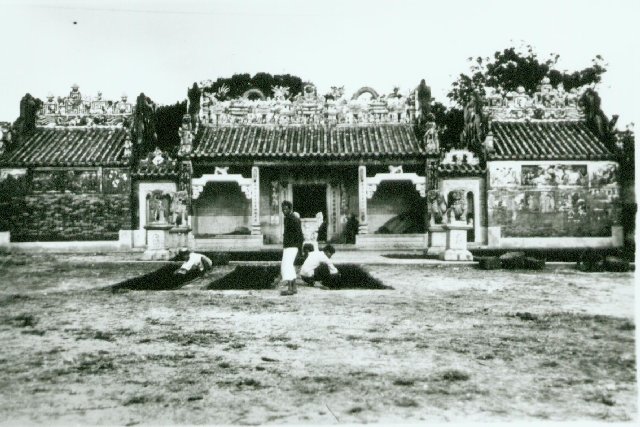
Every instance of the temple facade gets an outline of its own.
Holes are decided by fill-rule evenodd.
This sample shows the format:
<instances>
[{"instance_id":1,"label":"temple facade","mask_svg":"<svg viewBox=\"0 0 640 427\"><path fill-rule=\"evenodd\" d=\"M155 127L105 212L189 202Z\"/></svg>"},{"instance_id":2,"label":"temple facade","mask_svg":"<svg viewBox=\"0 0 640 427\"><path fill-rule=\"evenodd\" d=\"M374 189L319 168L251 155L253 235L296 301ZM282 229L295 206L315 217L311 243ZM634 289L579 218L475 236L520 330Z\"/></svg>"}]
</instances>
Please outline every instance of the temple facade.
<instances>
[{"instance_id":1,"label":"temple facade","mask_svg":"<svg viewBox=\"0 0 640 427\"><path fill-rule=\"evenodd\" d=\"M179 149L171 154L158 149L141 154L144 120L125 96L116 102L82 96L76 86L66 98L48 98L38 110L33 128L16 145L4 138L0 156L0 185L4 195L0 244L18 247L65 246L144 251L149 258L163 257L177 247L188 246L197 250L259 250L280 246L284 229L280 203L289 199L300 215L307 243L332 242L357 249L420 250L439 255L447 249L448 232L456 227L468 247L492 248L615 247L623 245L620 221L620 189L617 158L588 127L577 102L579 94L552 87L546 79L532 97L522 91L489 94L483 112L490 122L481 150L441 150L436 125L424 117L416 92L381 94L366 86L348 97L341 88L333 88L329 96L319 96L314 85L306 85L302 93L292 98L285 87L274 87L268 95L254 88L239 98L221 101L213 93L202 93L197 113L183 117ZM416 132L418 121L424 124L423 132Z\"/></svg>"}]
</instances>

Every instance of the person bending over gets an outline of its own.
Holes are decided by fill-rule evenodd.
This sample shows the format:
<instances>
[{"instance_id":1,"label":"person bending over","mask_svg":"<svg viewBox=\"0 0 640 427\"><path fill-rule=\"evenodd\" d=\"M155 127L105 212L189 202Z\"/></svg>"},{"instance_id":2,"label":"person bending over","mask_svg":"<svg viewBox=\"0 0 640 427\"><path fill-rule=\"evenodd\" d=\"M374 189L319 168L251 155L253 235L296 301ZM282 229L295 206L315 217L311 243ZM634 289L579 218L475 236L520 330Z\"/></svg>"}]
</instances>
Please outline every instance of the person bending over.
<instances>
[{"instance_id":1,"label":"person bending over","mask_svg":"<svg viewBox=\"0 0 640 427\"><path fill-rule=\"evenodd\" d=\"M329 289L328 285L334 283L339 274L339 272L330 259L335 252L335 248L331 245L326 245L322 251L310 251L300 270L300 276L305 282L321 289Z\"/></svg>"},{"instance_id":2,"label":"person bending over","mask_svg":"<svg viewBox=\"0 0 640 427\"><path fill-rule=\"evenodd\" d=\"M179 274L184 275L191 271L196 271L203 272L208 270L212 268L213 262L207 257L205 255L194 252L192 252L187 249L180 249L179 255L181 259L186 260L178 270L176 270L174 274Z\"/></svg>"}]
</instances>

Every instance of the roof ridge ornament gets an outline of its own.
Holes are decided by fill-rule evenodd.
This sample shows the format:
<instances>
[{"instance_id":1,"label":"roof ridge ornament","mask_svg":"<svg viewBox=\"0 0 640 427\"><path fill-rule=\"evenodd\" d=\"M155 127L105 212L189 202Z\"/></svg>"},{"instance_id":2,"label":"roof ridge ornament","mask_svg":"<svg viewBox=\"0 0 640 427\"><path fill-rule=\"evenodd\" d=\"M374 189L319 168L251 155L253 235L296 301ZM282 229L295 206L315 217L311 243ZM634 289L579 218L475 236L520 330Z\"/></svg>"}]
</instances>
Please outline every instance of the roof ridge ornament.
<instances>
[{"instance_id":1,"label":"roof ridge ornament","mask_svg":"<svg viewBox=\"0 0 640 427\"><path fill-rule=\"evenodd\" d=\"M247 125L285 126L294 125L335 125L412 123L415 119L415 106L411 95L401 94L398 87L394 87L393 92L387 96L381 96L371 88L365 87L358 90L349 101L344 96L344 87L333 86L327 96L321 96L314 85L306 84L301 93L289 100L289 88L281 86L272 87L273 98L249 99L245 97L221 100L213 94L203 92L200 113L201 124L217 127ZM370 100L362 95L367 93L371 95Z\"/></svg>"},{"instance_id":2,"label":"roof ridge ornament","mask_svg":"<svg viewBox=\"0 0 640 427\"><path fill-rule=\"evenodd\" d=\"M77 84L73 84L68 96L55 98L52 93L47 94L45 102L37 113L36 122L37 126L95 126L126 127L133 110L132 104L127 101L127 96L123 94L119 101L115 101L103 99L102 92L98 91L96 97L83 97Z\"/></svg>"},{"instance_id":3,"label":"roof ridge ornament","mask_svg":"<svg viewBox=\"0 0 640 427\"><path fill-rule=\"evenodd\" d=\"M580 97L586 87L574 88L567 92L561 82L555 89L551 84L549 77L545 76L541 81L537 91L531 95L527 94L524 87L520 86L514 91L505 92L503 89L485 88L486 96L486 104L483 109L485 114L493 120L503 121L547 120L545 121L561 120L574 121L583 120L585 117L578 103Z\"/></svg>"}]
</instances>

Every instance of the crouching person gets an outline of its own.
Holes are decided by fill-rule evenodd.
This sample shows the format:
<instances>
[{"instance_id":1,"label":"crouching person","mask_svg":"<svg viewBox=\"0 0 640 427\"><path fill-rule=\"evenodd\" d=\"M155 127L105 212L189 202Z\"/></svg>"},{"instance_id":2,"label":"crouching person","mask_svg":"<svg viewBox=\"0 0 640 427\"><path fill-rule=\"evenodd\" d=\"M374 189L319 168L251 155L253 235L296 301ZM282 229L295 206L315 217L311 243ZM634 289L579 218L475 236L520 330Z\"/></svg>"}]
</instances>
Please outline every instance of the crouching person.
<instances>
[{"instance_id":1,"label":"crouching person","mask_svg":"<svg viewBox=\"0 0 640 427\"><path fill-rule=\"evenodd\" d=\"M205 255L194 252L192 252L187 249L181 249L179 253L179 259L186 260L179 269L174 272L174 274L179 274L184 275L192 271L196 271L202 273L212 268L213 262L207 257Z\"/></svg>"},{"instance_id":2,"label":"crouching person","mask_svg":"<svg viewBox=\"0 0 640 427\"><path fill-rule=\"evenodd\" d=\"M327 290L332 286L339 276L339 272L330 259L335 252L335 248L331 245L326 245L322 251L310 251L300 270L300 277L308 284L318 288Z\"/></svg>"}]
</instances>

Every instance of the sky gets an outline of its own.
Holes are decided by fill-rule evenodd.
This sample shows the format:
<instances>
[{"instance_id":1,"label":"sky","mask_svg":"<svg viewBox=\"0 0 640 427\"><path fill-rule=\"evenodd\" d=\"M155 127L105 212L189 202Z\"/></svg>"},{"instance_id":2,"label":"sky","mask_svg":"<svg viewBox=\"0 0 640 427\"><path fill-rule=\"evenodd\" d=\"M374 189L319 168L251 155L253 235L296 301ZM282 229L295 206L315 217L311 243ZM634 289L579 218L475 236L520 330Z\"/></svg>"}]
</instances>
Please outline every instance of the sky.
<instances>
[{"instance_id":1,"label":"sky","mask_svg":"<svg viewBox=\"0 0 640 427\"><path fill-rule=\"evenodd\" d=\"M468 57L487 56L511 46L531 45L543 60L553 53L560 54L558 69L572 71L589 66L596 55L602 55L609 67L598 88L606 115L619 114L619 129L636 120L639 33L634 30L639 19L640 2L633 0L583 1L565 0L518 2L511 0L446 0L437 1L343 0L304 1L280 0L187 1L21 0L0 0L0 37L2 48L0 71L0 121L13 121L19 116L19 101L26 92L44 100L48 93L65 97L75 82L85 96L102 91L104 99L118 99L124 93L133 101L141 91L158 104L170 104L186 99L187 88L195 82L242 73L294 74L316 85L320 93L326 93L331 86L343 86L349 95L362 86L371 86L380 93L389 93L396 85L405 93L425 79L437 101L447 102L446 95L457 76L469 70Z\"/></svg>"}]
</instances>

